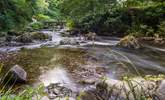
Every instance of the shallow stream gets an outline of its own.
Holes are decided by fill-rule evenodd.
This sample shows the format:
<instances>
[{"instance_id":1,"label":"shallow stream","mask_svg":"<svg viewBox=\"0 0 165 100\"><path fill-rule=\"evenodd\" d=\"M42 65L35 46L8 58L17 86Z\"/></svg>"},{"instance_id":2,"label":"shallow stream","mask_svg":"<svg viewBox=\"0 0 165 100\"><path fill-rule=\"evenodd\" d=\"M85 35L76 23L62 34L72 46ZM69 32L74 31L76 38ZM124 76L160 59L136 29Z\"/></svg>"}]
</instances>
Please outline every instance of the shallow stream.
<instances>
[{"instance_id":1,"label":"shallow stream","mask_svg":"<svg viewBox=\"0 0 165 100\"><path fill-rule=\"evenodd\" d=\"M60 83L75 91L92 88L92 82L98 80L103 77L108 77L116 79L120 79L126 75L131 75L133 76L142 75L165 74L165 47L156 47L149 45L144 45L144 48L137 50L122 48L115 45L119 42L119 38L111 37L106 37L98 36L98 38L95 42L89 41L84 42L79 45L60 45L59 42L66 37L60 36L60 32L64 30L62 30L55 32L48 30L41 30L46 34L52 34L52 40L50 41L39 43L35 43L23 46L13 47L0 47L0 52L9 52L16 53L16 56L15 56L9 60L3 62L6 69L13 66L13 65L17 64L23 67L27 71L28 75L28 84L34 86L37 84L44 83L45 87L52 83ZM76 37L70 37L68 38L79 39ZM88 80L87 84L83 84L85 79L86 82Z\"/></svg>"}]
</instances>

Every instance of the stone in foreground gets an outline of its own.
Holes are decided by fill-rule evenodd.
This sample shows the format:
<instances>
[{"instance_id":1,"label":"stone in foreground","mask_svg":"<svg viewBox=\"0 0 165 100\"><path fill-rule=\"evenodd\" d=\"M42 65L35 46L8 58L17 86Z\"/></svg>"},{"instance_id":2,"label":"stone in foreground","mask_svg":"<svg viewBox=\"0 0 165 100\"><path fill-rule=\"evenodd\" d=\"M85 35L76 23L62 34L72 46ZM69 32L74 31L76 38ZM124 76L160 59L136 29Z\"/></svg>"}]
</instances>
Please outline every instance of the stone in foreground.
<instances>
[{"instance_id":1,"label":"stone in foreground","mask_svg":"<svg viewBox=\"0 0 165 100\"><path fill-rule=\"evenodd\" d=\"M8 81L13 84L14 83L23 83L27 81L27 73L23 68L18 65L16 65L12 67L9 71L4 80L6 80L3 82L8 82Z\"/></svg>"}]
</instances>

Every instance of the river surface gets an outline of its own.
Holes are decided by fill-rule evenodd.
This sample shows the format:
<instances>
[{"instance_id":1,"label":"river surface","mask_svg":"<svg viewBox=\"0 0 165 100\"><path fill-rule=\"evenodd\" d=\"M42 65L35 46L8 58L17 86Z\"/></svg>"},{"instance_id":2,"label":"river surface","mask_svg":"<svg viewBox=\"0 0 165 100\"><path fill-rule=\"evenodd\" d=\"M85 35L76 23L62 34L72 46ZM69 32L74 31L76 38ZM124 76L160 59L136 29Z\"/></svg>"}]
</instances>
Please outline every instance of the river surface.
<instances>
[{"instance_id":1,"label":"river surface","mask_svg":"<svg viewBox=\"0 0 165 100\"><path fill-rule=\"evenodd\" d=\"M48 30L41 30L46 34L52 35L52 40L45 42L33 43L28 45L13 47L0 47L0 52L7 52L16 53L16 56L7 61L4 62L4 67L8 68L13 66L13 65L17 64L23 67L27 71L28 75L28 84L34 86L41 83L44 83L45 87L52 83L60 83L66 86L74 91L77 91L85 89L92 88L90 84L91 81L97 81L103 77L107 77L115 79L121 79L123 76L128 75L136 76L139 75L150 75L165 74L165 47L155 47L150 45L144 44L144 48L136 50L132 49L124 48L116 46L119 41L119 38L98 36L96 42L88 41L82 42L78 45L60 45L60 41L65 38L69 38L79 40L78 37L63 37L59 34L65 30L56 31L56 32ZM87 85L82 84L84 80L90 80Z\"/></svg>"}]
</instances>

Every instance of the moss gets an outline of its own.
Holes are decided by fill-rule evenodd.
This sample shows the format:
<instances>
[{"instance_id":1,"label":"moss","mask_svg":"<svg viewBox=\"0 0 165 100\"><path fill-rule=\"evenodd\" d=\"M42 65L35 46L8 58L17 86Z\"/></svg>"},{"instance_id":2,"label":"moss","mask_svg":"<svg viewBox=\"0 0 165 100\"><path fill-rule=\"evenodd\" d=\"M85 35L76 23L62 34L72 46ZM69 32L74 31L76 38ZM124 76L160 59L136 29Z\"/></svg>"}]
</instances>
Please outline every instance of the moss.
<instances>
[{"instance_id":1,"label":"moss","mask_svg":"<svg viewBox=\"0 0 165 100\"><path fill-rule=\"evenodd\" d=\"M138 41L134 36L130 35L129 35L127 36L126 36L119 41L121 42L117 45L119 45L123 47L134 48L140 48L141 47Z\"/></svg>"},{"instance_id":2,"label":"moss","mask_svg":"<svg viewBox=\"0 0 165 100\"><path fill-rule=\"evenodd\" d=\"M164 80L165 79L165 75L161 74L157 75L147 75L144 77L146 80L150 80L155 81Z\"/></svg>"},{"instance_id":3,"label":"moss","mask_svg":"<svg viewBox=\"0 0 165 100\"><path fill-rule=\"evenodd\" d=\"M30 26L33 30L43 29L42 28L44 27L43 23L39 22L33 22L35 23L31 23Z\"/></svg>"},{"instance_id":4,"label":"moss","mask_svg":"<svg viewBox=\"0 0 165 100\"><path fill-rule=\"evenodd\" d=\"M31 37L35 40L43 40L50 39L50 36L47 34L42 33L38 32L34 32L30 33Z\"/></svg>"},{"instance_id":5,"label":"moss","mask_svg":"<svg viewBox=\"0 0 165 100\"><path fill-rule=\"evenodd\" d=\"M25 33L15 38L16 43L17 42L26 43L31 43L33 41L29 33Z\"/></svg>"}]
</instances>

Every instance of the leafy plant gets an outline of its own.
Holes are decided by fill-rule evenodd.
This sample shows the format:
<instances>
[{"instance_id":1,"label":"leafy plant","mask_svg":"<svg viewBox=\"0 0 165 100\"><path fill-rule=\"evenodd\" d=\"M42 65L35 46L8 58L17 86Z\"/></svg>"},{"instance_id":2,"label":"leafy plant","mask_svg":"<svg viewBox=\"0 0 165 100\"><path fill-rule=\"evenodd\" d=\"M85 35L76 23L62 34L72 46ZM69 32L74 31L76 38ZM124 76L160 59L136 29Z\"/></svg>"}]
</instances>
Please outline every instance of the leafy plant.
<instances>
[{"instance_id":1,"label":"leafy plant","mask_svg":"<svg viewBox=\"0 0 165 100\"><path fill-rule=\"evenodd\" d=\"M39 22L33 22L35 23L31 23L30 26L33 30L42 29L44 27L43 23Z\"/></svg>"}]
</instances>

